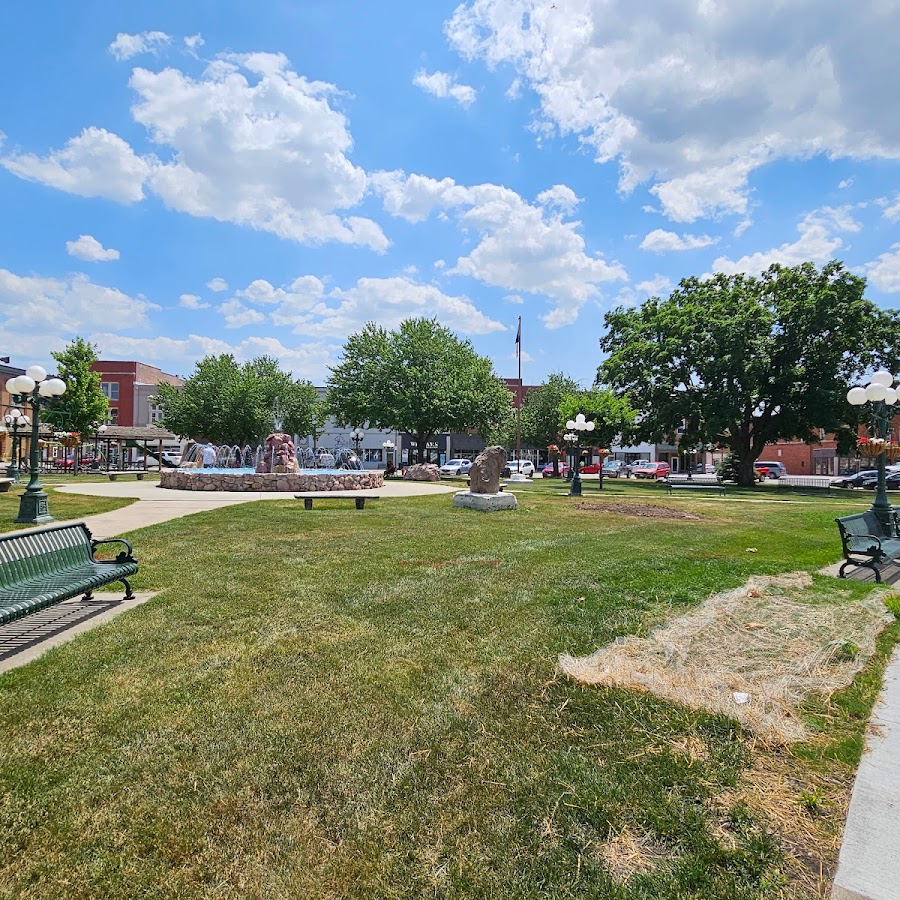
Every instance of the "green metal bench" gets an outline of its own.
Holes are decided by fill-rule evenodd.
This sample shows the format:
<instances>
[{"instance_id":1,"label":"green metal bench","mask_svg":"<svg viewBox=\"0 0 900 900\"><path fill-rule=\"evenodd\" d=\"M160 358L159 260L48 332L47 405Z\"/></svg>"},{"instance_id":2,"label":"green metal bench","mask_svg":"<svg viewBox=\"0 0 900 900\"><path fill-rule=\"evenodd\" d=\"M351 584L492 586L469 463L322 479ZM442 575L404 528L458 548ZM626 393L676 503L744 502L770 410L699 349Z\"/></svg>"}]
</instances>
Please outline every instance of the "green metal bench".
<instances>
[{"instance_id":1,"label":"green metal bench","mask_svg":"<svg viewBox=\"0 0 900 900\"><path fill-rule=\"evenodd\" d=\"M131 544L123 539L94 540L85 523L69 523L0 536L0 625L41 608L83 594L83 599L90 600L94 589L119 580L125 585L126 593L123 599L131 599L133 593L127 578L138 571L137 561L133 558ZM122 543L125 548L113 560L101 560L94 558L98 545Z\"/></svg>"},{"instance_id":2,"label":"green metal bench","mask_svg":"<svg viewBox=\"0 0 900 900\"><path fill-rule=\"evenodd\" d=\"M845 569L850 565L866 567L872 569L877 583L881 583L880 568L900 557L900 540L897 536L897 510L892 510L892 524L886 528L872 511L868 510L864 513L841 517L835 519L840 532L845 560L839 571L839 577L845 578Z\"/></svg>"}]
</instances>

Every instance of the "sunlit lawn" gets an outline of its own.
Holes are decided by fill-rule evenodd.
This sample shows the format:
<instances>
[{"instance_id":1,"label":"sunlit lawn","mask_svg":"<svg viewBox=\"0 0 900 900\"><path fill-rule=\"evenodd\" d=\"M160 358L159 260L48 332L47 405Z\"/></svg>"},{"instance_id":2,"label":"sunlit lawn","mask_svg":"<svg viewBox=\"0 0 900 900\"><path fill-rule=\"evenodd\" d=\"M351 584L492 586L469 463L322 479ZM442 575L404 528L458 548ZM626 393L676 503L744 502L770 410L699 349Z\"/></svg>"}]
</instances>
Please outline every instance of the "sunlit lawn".
<instances>
[{"instance_id":1,"label":"sunlit lawn","mask_svg":"<svg viewBox=\"0 0 900 900\"><path fill-rule=\"evenodd\" d=\"M884 637L880 656L845 694L810 705L810 718L821 730L815 739L788 752L765 751L728 718L695 712L634 692L580 686L558 676L554 663L560 650L583 655L623 634L640 633L719 590L735 587L752 574L820 568L840 556L834 516L864 506L869 497L784 497L765 504L668 497L654 486L605 484L603 500L661 503L694 511L701 519L691 523L578 510L557 481L521 488L518 511L491 515L451 509L449 496L380 501L359 512L338 499L306 512L299 501L252 503L188 517L130 534L142 568L134 587L162 592L151 602L1 678L3 739L0 743L0 891L14 897L442 897L757 898L812 895L818 854L831 863L843 799L858 759L862 730L896 626ZM739 797L748 772L773 770L784 783L793 819L810 827L799 834ZM637 835L651 864L618 870L604 849ZM599 496L595 482L585 484L586 500ZM862 596L867 586L849 584L849 596Z\"/></svg>"}]
</instances>

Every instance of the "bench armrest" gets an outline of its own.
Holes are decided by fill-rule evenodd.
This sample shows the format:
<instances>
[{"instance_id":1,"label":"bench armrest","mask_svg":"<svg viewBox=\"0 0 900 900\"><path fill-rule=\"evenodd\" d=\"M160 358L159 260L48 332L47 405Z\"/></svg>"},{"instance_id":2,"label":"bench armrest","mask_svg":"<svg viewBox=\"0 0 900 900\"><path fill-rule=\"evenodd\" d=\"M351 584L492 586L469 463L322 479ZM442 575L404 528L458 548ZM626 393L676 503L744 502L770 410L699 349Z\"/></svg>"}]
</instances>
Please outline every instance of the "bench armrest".
<instances>
[{"instance_id":1,"label":"bench armrest","mask_svg":"<svg viewBox=\"0 0 900 900\"><path fill-rule=\"evenodd\" d=\"M99 545L110 543L119 543L124 544L127 549L119 552L114 560L117 562L136 562L133 556L133 549L131 543L124 539L91 539L91 550L92 556L96 556L96 550Z\"/></svg>"},{"instance_id":2,"label":"bench armrest","mask_svg":"<svg viewBox=\"0 0 900 900\"><path fill-rule=\"evenodd\" d=\"M882 539L878 536L869 534L864 535L848 534L844 534L844 540L848 552L868 552L874 548L876 551L881 552Z\"/></svg>"}]
</instances>

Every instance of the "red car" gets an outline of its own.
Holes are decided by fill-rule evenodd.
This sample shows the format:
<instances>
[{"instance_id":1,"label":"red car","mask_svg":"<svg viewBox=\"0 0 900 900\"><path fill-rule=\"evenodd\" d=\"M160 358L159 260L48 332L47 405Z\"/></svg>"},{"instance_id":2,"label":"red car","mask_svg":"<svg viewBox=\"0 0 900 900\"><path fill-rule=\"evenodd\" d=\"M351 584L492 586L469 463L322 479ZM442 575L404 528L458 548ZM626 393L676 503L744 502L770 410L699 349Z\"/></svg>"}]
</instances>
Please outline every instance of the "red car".
<instances>
[{"instance_id":1,"label":"red car","mask_svg":"<svg viewBox=\"0 0 900 900\"><path fill-rule=\"evenodd\" d=\"M665 478L671 471L670 465L665 462L652 462L632 469L632 473L636 478L655 479Z\"/></svg>"},{"instance_id":2,"label":"red car","mask_svg":"<svg viewBox=\"0 0 900 900\"><path fill-rule=\"evenodd\" d=\"M589 464L582 465L579 470L581 474L598 474L602 467L602 463L587 463Z\"/></svg>"},{"instance_id":3,"label":"red car","mask_svg":"<svg viewBox=\"0 0 900 900\"><path fill-rule=\"evenodd\" d=\"M569 467L568 464L561 462L557 462L559 476L564 477L568 474ZM553 477L554 474L552 462L542 469L542 477L546 478Z\"/></svg>"},{"instance_id":4,"label":"red car","mask_svg":"<svg viewBox=\"0 0 900 900\"><path fill-rule=\"evenodd\" d=\"M70 469L74 468L74 457L68 456L64 458L60 457L54 460L54 467L61 469ZM95 461L92 457L81 457L79 460L79 468L89 468ZM98 465L103 461L100 457L96 459Z\"/></svg>"}]
</instances>

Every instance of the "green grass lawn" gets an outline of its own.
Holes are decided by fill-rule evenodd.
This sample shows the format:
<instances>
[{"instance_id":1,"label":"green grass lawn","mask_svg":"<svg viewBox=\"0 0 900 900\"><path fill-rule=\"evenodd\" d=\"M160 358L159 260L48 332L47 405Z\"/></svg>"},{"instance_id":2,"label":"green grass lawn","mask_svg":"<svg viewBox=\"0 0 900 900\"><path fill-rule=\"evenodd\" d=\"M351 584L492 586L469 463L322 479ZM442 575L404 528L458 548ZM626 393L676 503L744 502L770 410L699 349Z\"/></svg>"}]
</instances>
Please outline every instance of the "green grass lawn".
<instances>
[{"instance_id":1,"label":"green grass lawn","mask_svg":"<svg viewBox=\"0 0 900 900\"><path fill-rule=\"evenodd\" d=\"M48 495L48 506L50 513L56 521L70 520L114 510L129 505L135 501L128 498L107 498L57 492L54 488L61 484L75 483L73 477L50 475L41 477L40 481ZM0 533L33 526L25 524L18 524L14 521L18 515L20 498L28 482L28 478L24 477L20 484L12 485L9 491L0 493ZM78 475L78 482L97 481L108 481L107 476L91 475Z\"/></svg>"},{"instance_id":2,"label":"green grass lawn","mask_svg":"<svg viewBox=\"0 0 900 900\"><path fill-rule=\"evenodd\" d=\"M838 558L840 546L833 517L867 505L867 495L835 498L780 497L764 503L666 497L656 486L606 483L604 501L657 503L692 510L700 520L687 522L577 509L559 481L522 486L518 511L491 515L452 509L448 495L377 502L359 512L347 500L306 512L299 501L250 503L181 519L129 534L142 567L134 587L161 591L153 601L1 678L0 829L4 846L0 890L9 897L205 897L252 898L427 897L756 898L817 896L818 860L833 863L844 802L860 752L862 731L898 626L884 634L879 655L847 692L809 704L816 738L789 751L767 751L728 718L680 708L645 694L577 685L556 674L557 652L587 653L623 634L639 633L753 574L816 569ZM848 597L862 596L868 587L849 582ZM586 483L584 500L597 499L597 484Z\"/></svg>"}]
</instances>

